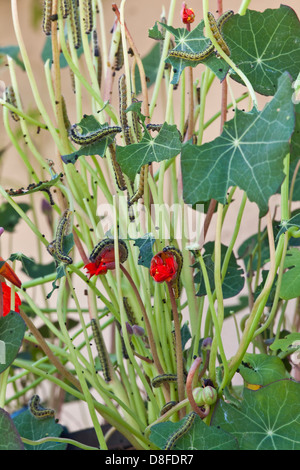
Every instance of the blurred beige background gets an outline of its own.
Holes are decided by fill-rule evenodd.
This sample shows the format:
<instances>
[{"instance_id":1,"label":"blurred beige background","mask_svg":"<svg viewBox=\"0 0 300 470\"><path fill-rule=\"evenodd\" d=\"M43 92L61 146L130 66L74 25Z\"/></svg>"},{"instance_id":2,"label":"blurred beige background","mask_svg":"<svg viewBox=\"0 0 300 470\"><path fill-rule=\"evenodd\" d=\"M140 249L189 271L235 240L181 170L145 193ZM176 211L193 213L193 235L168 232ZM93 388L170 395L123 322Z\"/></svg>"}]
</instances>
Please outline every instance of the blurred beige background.
<instances>
[{"instance_id":1,"label":"blurred beige background","mask_svg":"<svg viewBox=\"0 0 300 470\"><path fill-rule=\"evenodd\" d=\"M168 1L153 0L149 1L141 0L127 0L125 10L126 23L129 30L141 55L145 55L153 45L153 40L148 38L148 31L160 17L163 6L168 12ZM43 4L41 0L18 0L19 14L24 40L37 81L40 94L46 100L44 104L48 106L46 97L48 93L43 66L40 55L44 45L45 37L39 24L34 26L33 21L33 10L35 6ZM0 177L1 185L5 188L17 188L23 186L26 182L26 171L15 150L11 145L0 160ZM20 226L13 236L2 236L0 242L1 254L5 259L12 252L20 251L29 256L36 257L36 248L33 236L27 226ZM0 46L17 45L11 17L10 0L0 0ZM60 417L60 422L67 422L69 427L72 430L91 425L84 405L75 405L75 413L72 405L67 405ZM237 243L238 247L241 241L257 231L258 223L258 211L254 204L248 203ZM230 320L224 324L223 336L225 343L225 351L228 357L235 351L237 343L234 325ZM20 85L24 108L34 108L35 105L25 73L16 68ZM216 80L210 93L209 98L211 105L206 111L206 120L213 115L220 107L221 88L220 83ZM223 237L224 243L231 238L233 224L239 204L239 193L228 214L223 231ZM47 158L51 158L55 149L52 142L45 138L45 132L33 137L41 153ZM249 8L262 11L268 8L278 8L282 2L278 0L252 0ZM114 19L114 14L111 8L112 0L102 0L105 8L105 22L107 29L107 40L109 45L110 32ZM70 119L72 122L72 110L75 117L75 99L67 79L63 84L65 96L71 114ZM192 0L187 3L196 12L196 23L202 18L202 2L198 0ZM220 123L216 122L204 135L204 141L210 141L218 135ZM223 0L223 10L233 9L237 13L241 2L237 0ZM0 151L9 143L4 131L3 122L1 113L0 118ZM174 27L181 27L180 15L181 1L178 1L174 23ZM300 15L300 0L288 0L286 3ZM8 71L3 66L0 70L0 80L10 83ZM45 218L41 216L40 222L47 237L50 237ZM237 97L245 90L233 82L232 87ZM214 14L217 9L217 0L210 0L209 8ZM203 70L202 66L198 66L194 71L194 80L200 77ZM162 122L163 117L158 108L155 112L155 122ZM270 201L273 209L276 205L278 200L276 196ZM45 251L44 262L50 262L50 256ZM259 101L261 108L265 102L265 98L259 97ZM83 293L84 285L80 284L78 294ZM17 202L27 202L26 198L19 198ZM26 281L26 276L20 272L21 279ZM228 114L228 120L233 116L231 110ZM213 237L213 226L208 236ZM41 197L36 202L40 204ZM149 92L151 98L151 88Z\"/></svg>"}]
</instances>

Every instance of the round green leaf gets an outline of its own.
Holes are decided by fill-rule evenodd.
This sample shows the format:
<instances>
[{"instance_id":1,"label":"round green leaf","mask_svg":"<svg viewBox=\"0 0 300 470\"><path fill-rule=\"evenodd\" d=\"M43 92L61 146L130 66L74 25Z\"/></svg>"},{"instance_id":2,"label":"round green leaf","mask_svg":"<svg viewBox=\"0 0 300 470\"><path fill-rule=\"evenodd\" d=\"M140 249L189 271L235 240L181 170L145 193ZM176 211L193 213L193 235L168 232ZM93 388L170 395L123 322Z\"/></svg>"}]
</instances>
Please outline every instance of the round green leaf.
<instances>
[{"instance_id":1,"label":"round green leaf","mask_svg":"<svg viewBox=\"0 0 300 470\"><path fill-rule=\"evenodd\" d=\"M24 450L24 446L21 440L20 436L14 423L7 412L4 409L0 408L0 451L7 450L11 451L16 450Z\"/></svg>"},{"instance_id":2,"label":"round green leaf","mask_svg":"<svg viewBox=\"0 0 300 470\"><path fill-rule=\"evenodd\" d=\"M244 388L244 397L240 409L221 400L217 405L212 420L212 424L220 427L237 438L240 450L300 450L300 383L291 380L285 379L270 384L255 391Z\"/></svg>"},{"instance_id":3,"label":"round green leaf","mask_svg":"<svg viewBox=\"0 0 300 470\"><path fill-rule=\"evenodd\" d=\"M243 362L239 368L239 372L242 376L245 381L250 384L262 385L263 386L282 379L290 377L289 376L281 359L275 356L269 356L265 354L254 354L246 353L243 359Z\"/></svg>"},{"instance_id":4,"label":"round green leaf","mask_svg":"<svg viewBox=\"0 0 300 470\"><path fill-rule=\"evenodd\" d=\"M17 355L22 343L24 335L26 328L26 326L22 318L15 312L11 311L8 315L0 318L0 373L2 373L13 361Z\"/></svg>"}]
</instances>

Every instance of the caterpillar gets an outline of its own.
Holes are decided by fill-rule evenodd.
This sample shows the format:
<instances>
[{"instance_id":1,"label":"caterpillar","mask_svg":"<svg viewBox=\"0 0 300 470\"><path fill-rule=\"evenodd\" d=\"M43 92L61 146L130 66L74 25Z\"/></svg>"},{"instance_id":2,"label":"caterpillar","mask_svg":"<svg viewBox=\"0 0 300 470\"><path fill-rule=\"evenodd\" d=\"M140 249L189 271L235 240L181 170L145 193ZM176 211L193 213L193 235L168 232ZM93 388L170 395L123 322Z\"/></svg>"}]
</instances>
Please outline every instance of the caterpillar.
<instances>
[{"instance_id":1,"label":"caterpillar","mask_svg":"<svg viewBox=\"0 0 300 470\"><path fill-rule=\"evenodd\" d=\"M13 87L10 85L11 86L7 86L5 90L5 101L10 104L17 108L16 98L15 95ZM11 116L15 121L19 121L20 119L19 115L13 111L10 111Z\"/></svg>"},{"instance_id":2,"label":"caterpillar","mask_svg":"<svg viewBox=\"0 0 300 470\"><path fill-rule=\"evenodd\" d=\"M185 434L188 432L188 431L192 426L196 417L196 413L193 411L185 418L184 422L180 428L169 437L165 444L163 448L163 450L169 450L173 449L174 446L178 440L180 438Z\"/></svg>"},{"instance_id":3,"label":"caterpillar","mask_svg":"<svg viewBox=\"0 0 300 470\"><path fill-rule=\"evenodd\" d=\"M126 79L125 74L122 74L119 78L118 84L119 88L119 109L120 123L124 136L126 145L130 145L132 143L132 139L130 133L130 129L128 125L127 114L126 116L127 102L127 98Z\"/></svg>"},{"instance_id":4,"label":"caterpillar","mask_svg":"<svg viewBox=\"0 0 300 470\"><path fill-rule=\"evenodd\" d=\"M128 298L124 296L123 299L123 303L126 314L128 319L130 323L130 324L134 325L137 323L133 312L131 307L128 301Z\"/></svg>"},{"instance_id":5,"label":"caterpillar","mask_svg":"<svg viewBox=\"0 0 300 470\"><path fill-rule=\"evenodd\" d=\"M90 255L89 259L91 262L95 262L98 258L102 259L108 251L114 250L114 240L108 238L101 241L96 245L95 246ZM118 240L119 248L119 253L120 263L121 263L125 262L128 256L128 251L126 243L122 240L120 239Z\"/></svg>"},{"instance_id":6,"label":"caterpillar","mask_svg":"<svg viewBox=\"0 0 300 470\"><path fill-rule=\"evenodd\" d=\"M34 395L31 399L29 403L29 410L30 412L35 418L40 419L44 419L50 417L54 417L56 412L52 409L48 408L44 408L40 406L40 398L38 395Z\"/></svg>"},{"instance_id":7,"label":"caterpillar","mask_svg":"<svg viewBox=\"0 0 300 470\"><path fill-rule=\"evenodd\" d=\"M64 96L61 96L62 102L62 111L64 124L67 131L69 132L71 127L71 124L68 117L66 104L65 101Z\"/></svg>"},{"instance_id":8,"label":"caterpillar","mask_svg":"<svg viewBox=\"0 0 300 470\"><path fill-rule=\"evenodd\" d=\"M216 40L218 44L227 56L230 56L230 51L225 41L222 36L216 21L212 13L208 12L208 17L209 25L213 35ZM223 25L225 21L221 19L221 26Z\"/></svg>"},{"instance_id":9,"label":"caterpillar","mask_svg":"<svg viewBox=\"0 0 300 470\"><path fill-rule=\"evenodd\" d=\"M143 196L144 192L145 177L147 172L148 166L149 165L143 165L140 172L140 177L139 184L138 188L134 195L129 199L128 203L129 207L135 202Z\"/></svg>"},{"instance_id":10,"label":"caterpillar","mask_svg":"<svg viewBox=\"0 0 300 470\"><path fill-rule=\"evenodd\" d=\"M180 250L173 246L167 246L163 248L163 252L167 252L172 254L175 258L178 266L177 271L176 277L175 278L171 283L172 287L174 291L175 298L179 298L180 294L180 276L183 264L183 258L181 253Z\"/></svg>"},{"instance_id":11,"label":"caterpillar","mask_svg":"<svg viewBox=\"0 0 300 470\"><path fill-rule=\"evenodd\" d=\"M73 40L74 45L75 49L79 49L81 42L80 26L78 9L77 0L71 0L70 11L70 23L72 32Z\"/></svg>"},{"instance_id":12,"label":"caterpillar","mask_svg":"<svg viewBox=\"0 0 300 470\"><path fill-rule=\"evenodd\" d=\"M153 388L155 388L160 387L163 383L168 382L166 383L173 382L177 383L177 375L175 374L162 374L155 377L151 380L151 384Z\"/></svg>"},{"instance_id":13,"label":"caterpillar","mask_svg":"<svg viewBox=\"0 0 300 470\"><path fill-rule=\"evenodd\" d=\"M175 401L170 401L168 402L162 407L160 411L160 415L163 415L164 414L176 405L178 403Z\"/></svg>"},{"instance_id":14,"label":"caterpillar","mask_svg":"<svg viewBox=\"0 0 300 470\"><path fill-rule=\"evenodd\" d=\"M108 126L95 131L90 132L86 134L81 134L77 132L77 124L71 126L70 133L71 140L77 144L84 146L93 144L98 141L122 131L121 127L115 126Z\"/></svg>"},{"instance_id":15,"label":"caterpillar","mask_svg":"<svg viewBox=\"0 0 300 470\"><path fill-rule=\"evenodd\" d=\"M187 60L195 62L198 61L202 61L211 55L214 49L214 47L211 43L204 51L197 53L190 53L183 51L175 50L171 50L169 53L169 57L170 57Z\"/></svg>"},{"instance_id":16,"label":"caterpillar","mask_svg":"<svg viewBox=\"0 0 300 470\"><path fill-rule=\"evenodd\" d=\"M112 163L116 181L118 188L122 191L126 190L126 183L120 166L116 159L115 145L111 144L110 143L109 147L111 158Z\"/></svg>"},{"instance_id":17,"label":"caterpillar","mask_svg":"<svg viewBox=\"0 0 300 470\"><path fill-rule=\"evenodd\" d=\"M69 13L69 0L61 0L61 6L62 16L64 19L68 17Z\"/></svg>"},{"instance_id":18,"label":"caterpillar","mask_svg":"<svg viewBox=\"0 0 300 470\"><path fill-rule=\"evenodd\" d=\"M49 253L59 261L65 264L72 264L73 262L72 258L63 252L63 238L68 232L70 225L71 217L72 213L69 209L65 210L60 219L56 230L55 239L48 245L47 249Z\"/></svg>"},{"instance_id":19,"label":"caterpillar","mask_svg":"<svg viewBox=\"0 0 300 470\"><path fill-rule=\"evenodd\" d=\"M121 69L123 66L124 62L123 47L122 39L120 36L120 40L119 42L117 51L115 55L115 60L114 69L117 71L121 70Z\"/></svg>"},{"instance_id":20,"label":"caterpillar","mask_svg":"<svg viewBox=\"0 0 300 470\"><path fill-rule=\"evenodd\" d=\"M221 34L222 32L222 28L224 24L230 17L234 15L234 11L233 10L229 10L225 12L217 19L217 25L220 32Z\"/></svg>"},{"instance_id":21,"label":"caterpillar","mask_svg":"<svg viewBox=\"0 0 300 470\"><path fill-rule=\"evenodd\" d=\"M51 33L51 25L52 5L52 0L44 0L43 13L42 29L46 35L50 35Z\"/></svg>"},{"instance_id":22,"label":"caterpillar","mask_svg":"<svg viewBox=\"0 0 300 470\"><path fill-rule=\"evenodd\" d=\"M86 34L90 34L93 28L93 17L92 0L84 0L84 7L83 5L84 11L84 18L83 18L85 26L85 32Z\"/></svg>"},{"instance_id":23,"label":"caterpillar","mask_svg":"<svg viewBox=\"0 0 300 470\"><path fill-rule=\"evenodd\" d=\"M97 79L99 87L100 88L101 88L102 68L102 58L100 49L98 41L97 31L94 28L93 33L93 52L95 59L96 65Z\"/></svg>"},{"instance_id":24,"label":"caterpillar","mask_svg":"<svg viewBox=\"0 0 300 470\"><path fill-rule=\"evenodd\" d=\"M108 382L111 380L111 376L110 372L107 352L103 338L102 333L99 327L98 326L97 322L94 318L92 319L91 320L91 325L93 336L96 346L97 350L105 381Z\"/></svg>"}]
</instances>

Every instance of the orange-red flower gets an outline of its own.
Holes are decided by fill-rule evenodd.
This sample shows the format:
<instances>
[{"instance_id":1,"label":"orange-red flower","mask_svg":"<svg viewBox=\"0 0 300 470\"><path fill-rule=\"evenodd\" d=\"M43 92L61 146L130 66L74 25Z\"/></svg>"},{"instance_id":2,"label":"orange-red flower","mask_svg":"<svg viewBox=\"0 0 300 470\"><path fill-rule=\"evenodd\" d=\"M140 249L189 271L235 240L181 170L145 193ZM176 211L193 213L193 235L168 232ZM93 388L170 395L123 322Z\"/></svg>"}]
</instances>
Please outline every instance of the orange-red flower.
<instances>
[{"instance_id":1,"label":"orange-red flower","mask_svg":"<svg viewBox=\"0 0 300 470\"><path fill-rule=\"evenodd\" d=\"M1 282L2 292L3 311L2 316L6 316L11 310L11 287L10 287L3 282ZM21 304L21 300L18 294L16 292L15 294L15 304L14 311L18 313L20 312L19 307Z\"/></svg>"},{"instance_id":2,"label":"orange-red flower","mask_svg":"<svg viewBox=\"0 0 300 470\"><path fill-rule=\"evenodd\" d=\"M193 22L194 22L195 16L193 9L187 8L186 4L187 3L183 2L181 12L181 18L183 23L185 24L189 24Z\"/></svg>"},{"instance_id":3,"label":"orange-red flower","mask_svg":"<svg viewBox=\"0 0 300 470\"><path fill-rule=\"evenodd\" d=\"M88 272L89 278L90 278L95 275L97 275L106 274L108 270L116 269L115 268L115 260L114 247L112 244L112 247L108 248L104 254L96 259L96 260L89 263L84 267Z\"/></svg>"},{"instance_id":4,"label":"orange-red flower","mask_svg":"<svg viewBox=\"0 0 300 470\"><path fill-rule=\"evenodd\" d=\"M89 260L91 262L84 266L88 273L89 279L93 276L96 275L106 274L108 270L112 270L115 269L115 259L114 244L114 240L106 239L99 242L94 248L91 254ZM126 244L123 240L119 240L119 254L120 262L122 263L126 260L128 256L128 252Z\"/></svg>"},{"instance_id":5,"label":"orange-red flower","mask_svg":"<svg viewBox=\"0 0 300 470\"><path fill-rule=\"evenodd\" d=\"M21 282L20 280L14 271L6 261L0 256L0 276L2 276L13 284L19 288L21 287Z\"/></svg>"},{"instance_id":6,"label":"orange-red flower","mask_svg":"<svg viewBox=\"0 0 300 470\"><path fill-rule=\"evenodd\" d=\"M176 259L173 254L166 251L161 251L154 256L151 261L150 268L150 274L156 282L160 283L165 281L168 282L173 281L177 274L178 266Z\"/></svg>"}]
</instances>

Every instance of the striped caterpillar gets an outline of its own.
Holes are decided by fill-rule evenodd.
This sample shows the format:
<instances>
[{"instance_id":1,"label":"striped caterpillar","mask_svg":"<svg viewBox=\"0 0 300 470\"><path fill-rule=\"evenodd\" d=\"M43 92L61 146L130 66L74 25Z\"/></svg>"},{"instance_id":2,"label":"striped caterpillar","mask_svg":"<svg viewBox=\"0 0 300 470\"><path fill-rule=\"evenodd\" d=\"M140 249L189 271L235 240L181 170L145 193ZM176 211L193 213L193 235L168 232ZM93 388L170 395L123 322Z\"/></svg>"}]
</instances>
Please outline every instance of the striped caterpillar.
<instances>
[{"instance_id":1,"label":"striped caterpillar","mask_svg":"<svg viewBox=\"0 0 300 470\"><path fill-rule=\"evenodd\" d=\"M95 246L90 255L89 260L92 262L94 262L102 258L110 251L114 251L114 240L108 238L101 241L96 245ZM128 251L126 243L122 240L120 239L118 240L119 248L119 253L120 263L124 263L127 259L128 255Z\"/></svg>"},{"instance_id":2,"label":"striped caterpillar","mask_svg":"<svg viewBox=\"0 0 300 470\"><path fill-rule=\"evenodd\" d=\"M126 79L125 74L122 74L119 79L118 86L119 84L119 110L120 122L123 134L124 134L125 142L126 145L130 145L132 142L132 138L130 134L131 131L128 125L128 121L126 113L127 105L127 100Z\"/></svg>"},{"instance_id":3,"label":"striped caterpillar","mask_svg":"<svg viewBox=\"0 0 300 470\"><path fill-rule=\"evenodd\" d=\"M215 19L212 13L208 12L208 17L209 25L213 35L216 40L218 44L227 56L230 56L230 51L225 41L222 36L221 32ZM231 15L227 14L230 12L227 12L226 16L224 15L221 16L220 25L223 26L224 22L228 20L228 19Z\"/></svg>"},{"instance_id":4,"label":"striped caterpillar","mask_svg":"<svg viewBox=\"0 0 300 470\"><path fill-rule=\"evenodd\" d=\"M211 43L204 51L197 53L189 53L184 51L174 50L170 51L169 53L169 57L170 57L187 60L194 62L200 61L199 62L204 60L211 55L214 49L214 47Z\"/></svg>"},{"instance_id":5,"label":"striped caterpillar","mask_svg":"<svg viewBox=\"0 0 300 470\"><path fill-rule=\"evenodd\" d=\"M122 191L126 190L126 183L120 166L116 159L116 155L115 148L114 144L110 144L109 147L111 158L112 163L116 181L118 188Z\"/></svg>"},{"instance_id":6,"label":"striped caterpillar","mask_svg":"<svg viewBox=\"0 0 300 470\"><path fill-rule=\"evenodd\" d=\"M166 403L165 404L162 408L161 407L160 414L161 416L174 407L177 403L176 401L170 401Z\"/></svg>"},{"instance_id":7,"label":"striped caterpillar","mask_svg":"<svg viewBox=\"0 0 300 470\"><path fill-rule=\"evenodd\" d=\"M162 374L155 377L151 380L151 384L153 388L155 388L159 387L164 383L168 383L172 382L173 383L177 383L177 375L175 374Z\"/></svg>"},{"instance_id":8,"label":"striped caterpillar","mask_svg":"<svg viewBox=\"0 0 300 470\"><path fill-rule=\"evenodd\" d=\"M5 101L10 104L17 108L17 104L15 95L13 87L11 85L5 88ZM19 115L13 111L10 111L11 116L15 121L19 121L20 119Z\"/></svg>"},{"instance_id":9,"label":"striped caterpillar","mask_svg":"<svg viewBox=\"0 0 300 470\"><path fill-rule=\"evenodd\" d=\"M56 412L52 409L48 408L44 408L40 406L40 398L38 395L34 395L31 399L29 403L29 410L30 412L35 418L40 419L44 419L50 417L54 417Z\"/></svg>"},{"instance_id":10,"label":"striped caterpillar","mask_svg":"<svg viewBox=\"0 0 300 470\"><path fill-rule=\"evenodd\" d=\"M84 7L84 18L83 18L85 26L85 32L86 34L90 34L93 28L93 17L92 0L84 0L83 9Z\"/></svg>"},{"instance_id":11,"label":"striped caterpillar","mask_svg":"<svg viewBox=\"0 0 300 470\"><path fill-rule=\"evenodd\" d=\"M72 34L74 46L75 49L79 49L79 48L81 44L81 38L80 29L79 14L78 9L77 0L69 0L71 1L70 8L70 15L69 15Z\"/></svg>"},{"instance_id":12,"label":"striped caterpillar","mask_svg":"<svg viewBox=\"0 0 300 470\"><path fill-rule=\"evenodd\" d=\"M129 199L128 204L129 208L132 205L142 197L144 193L145 175L146 175L148 167L148 165L143 165L140 172L140 177L139 184L138 188L134 195Z\"/></svg>"},{"instance_id":13,"label":"striped caterpillar","mask_svg":"<svg viewBox=\"0 0 300 470\"><path fill-rule=\"evenodd\" d=\"M92 318L94 319L91 319L91 325L93 336L96 346L97 350L105 381L108 382L111 380L111 377L107 352L103 338L102 333L99 327L98 326L96 319Z\"/></svg>"},{"instance_id":14,"label":"striped caterpillar","mask_svg":"<svg viewBox=\"0 0 300 470\"><path fill-rule=\"evenodd\" d=\"M65 264L72 264L73 262L72 258L63 252L63 239L65 235L67 235L70 226L72 211L68 210L65 210L60 219L56 230L55 239L48 245L47 249L50 254L57 260Z\"/></svg>"},{"instance_id":15,"label":"striped caterpillar","mask_svg":"<svg viewBox=\"0 0 300 470\"><path fill-rule=\"evenodd\" d=\"M230 17L234 15L234 12L231 10L229 10L225 12L217 19L217 25L220 32L221 33L222 33L222 29L224 24Z\"/></svg>"},{"instance_id":16,"label":"striped caterpillar","mask_svg":"<svg viewBox=\"0 0 300 470\"><path fill-rule=\"evenodd\" d=\"M69 0L61 0L61 8L62 16L64 19L68 17L69 13Z\"/></svg>"},{"instance_id":17,"label":"striped caterpillar","mask_svg":"<svg viewBox=\"0 0 300 470\"><path fill-rule=\"evenodd\" d=\"M77 144L83 146L90 145L112 135L113 135L122 131L121 127L115 126L108 126L95 131L90 132L86 134L82 134L78 133L77 128L77 123L76 125L71 126L70 133L71 140Z\"/></svg>"},{"instance_id":18,"label":"striped caterpillar","mask_svg":"<svg viewBox=\"0 0 300 470\"><path fill-rule=\"evenodd\" d=\"M174 446L178 440L180 438L185 434L188 432L188 431L192 426L196 417L196 414L193 410L184 420L184 422L180 428L169 437L165 444L163 448L165 450L169 450L173 449Z\"/></svg>"},{"instance_id":19,"label":"striped caterpillar","mask_svg":"<svg viewBox=\"0 0 300 470\"><path fill-rule=\"evenodd\" d=\"M97 75L97 79L99 87L99 89L101 88L102 76L102 58L98 40L97 32L94 28L93 33L93 52L95 59L96 64L95 66Z\"/></svg>"},{"instance_id":20,"label":"striped caterpillar","mask_svg":"<svg viewBox=\"0 0 300 470\"><path fill-rule=\"evenodd\" d=\"M183 264L183 258L181 253L180 250L173 246L167 246L163 248L163 252L167 252L172 254L175 258L178 266L177 270L176 277L172 280L171 285L174 291L175 298L179 298L180 294L180 276Z\"/></svg>"},{"instance_id":21,"label":"striped caterpillar","mask_svg":"<svg viewBox=\"0 0 300 470\"><path fill-rule=\"evenodd\" d=\"M51 33L51 26L52 6L52 0L44 0L43 13L42 29L46 35L50 35Z\"/></svg>"}]
</instances>

